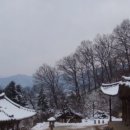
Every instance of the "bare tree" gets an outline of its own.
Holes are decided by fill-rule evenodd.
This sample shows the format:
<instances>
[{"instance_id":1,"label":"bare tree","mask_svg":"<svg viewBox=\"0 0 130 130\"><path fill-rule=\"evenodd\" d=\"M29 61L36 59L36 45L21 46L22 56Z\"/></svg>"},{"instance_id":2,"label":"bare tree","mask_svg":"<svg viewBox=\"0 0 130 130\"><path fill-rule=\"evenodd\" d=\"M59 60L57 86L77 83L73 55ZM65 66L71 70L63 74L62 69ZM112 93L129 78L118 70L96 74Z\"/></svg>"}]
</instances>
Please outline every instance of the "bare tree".
<instances>
[{"instance_id":1,"label":"bare tree","mask_svg":"<svg viewBox=\"0 0 130 130\"><path fill-rule=\"evenodd\" d=\"M81 75L80 73L81 77L80 75L82 82L84 91L86 94L86 90L87 88L89 92L91 88L91 77L90 79L91 75L91 69L90 64L86 57L85 58L84 53L83 48L84 50L83 46L79 46L76 51L75 53L77 60L79 63L80 68L79 66L80 69Z\"/></svg>"},{"instance_id":2,"label":"bare tree","mask_svg":"<svg viewBox=\"0 0 130 130\"><path fill-rule=\"evenodd\" d=\"M77 61L75 55L73 55L63 58L60 62L59 60L58 67L64 74L65 77L66 75L66 81L72 84L73 87L74 85L75 89L76 97L78 102L80 102L80 92L78 78L79 69Z\"/></svg>"},{"instance_id":3,"label":"bare tree","mask_svg":"<svg viewBox=\"0 0 130 130\"><path fill-rule=\"evenodd\" d=\"M94 77L93 78L94 84L95 89L97 87L96 80L96 70L95 65L96 61L94 52L93 43L90 41L83 41L79 47L78 46L77 52L80 56L80 58L78 58L80 63L82 63L86 68L88 77L89 87L90 90L90 86L93 84L91 84L91 80L90 77ZM92 72L92 76L91 76L91 72Z\"/></svg>"},{"instance_id":4,"label":"bare tree","mask_svg":"<svg viewBox=\"0 0 130 130\"><path fill-rule=\"evenodd\" d=\"M47 65L44 64L40 67L39 68L34 75L36 85L44 86L47 92L49 92L49 96L51 97L52 95L52 98L50 102L54 102L55 107L58 108L58 100L57 93L59 89L58 82L59 84L59 75L56 69Z\"/></svg>"},{"instance_id":5,"label":"bare tree","mask_svg":"<svg viewBox=\"0 0 130 130\"><path fill-rule=\"evenodd\" d=\"M107 81L111 82L111 81L113 77L113 70L114 68L113 61L115 54L114 56L113 43L113 37L110 35L98 35L95 40L95 44L96 42L95 47L96 57L98 61L100 64L100 65L102 72L102 82L104 82L104 78L106 77L104 74L108 75L107 76ZM105 74L104 72L105 69Z\"/></svg>"},{"instance_id":6,"label":"bare tree","mask_svg":"<svg viewBox=\"0 0 130 130\"><path fill-rule=\"evenodd\" d=\"M130 20L127 19L125 20L121 23L122 24L118 26L114 29L113 33L115 40L116 46L116 50L117 48L119 52L123 54L122 56L124 55L127 62L128 68L130 73Z\"/></svg>"}]
</instances>

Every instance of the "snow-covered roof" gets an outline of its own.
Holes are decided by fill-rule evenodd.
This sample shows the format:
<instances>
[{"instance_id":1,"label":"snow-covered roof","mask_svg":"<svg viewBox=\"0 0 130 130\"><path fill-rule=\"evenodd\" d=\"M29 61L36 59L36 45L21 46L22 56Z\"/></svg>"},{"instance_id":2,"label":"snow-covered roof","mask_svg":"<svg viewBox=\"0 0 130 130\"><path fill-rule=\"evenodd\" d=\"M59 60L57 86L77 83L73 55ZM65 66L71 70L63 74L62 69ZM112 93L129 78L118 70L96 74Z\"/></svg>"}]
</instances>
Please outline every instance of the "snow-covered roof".
<instances>
[{"instance_id":1,"label":"snow-covered roof","mask_svg":"<svg viewBox=\"0 0 130 130\"><path fill-rule=\"evenodd\" d=\"M130 87L130 77L122 76L122 82L121 80L120 85L124 85L128 87Z\"/></svg>"},{"instance_id":2,"label":"snow-covered roof","mask_svg":"<svg viewBox=\"0 0 130 130\"><path fill-rule=\"evenodd\" d=\"M130 87L130 77L122 76L122 81L117 82L108 84L104 84L104 82L101 87L101 91L105 94L112 96L117 95L119 90L119 86L124 85L128 87Z\"/></svg>"},{"instance_id":3,"label":"snow-covered roof","mask_svg":"<svg viewBox=\"0 0 130 130\"><path fill-rule=\"evenodd\" d=\"M104 118L108 119L109 115L105 112L100 110L95 110L94 115L94 119L106 119Z\"/></svg>"},{"instance_id":4,"label":"snow-covered roof","mask_svg":"<svg viewBox=\"0 0 130 130\"><path fill-rule=\"evenodd\" d=\"M123 79L127 81L130 81L130 77L122 76Z\"/></svg>"},{"instance_id":5,"label":"snow-covered roof","mask_svg":"<svg viewBox=\"0 0 130 130\"><path fill-rule=\"evenodd\" d=\"M72 109L70 108L68 108L62 111L58 111L55 115L54 117L57 119L58 118L64 115L70 115L68 116L72 115L79 116L77 117L83 118L83 115L80 113L76 112Z\"/></svg>"},{"instance_id":6,"label":"snow-covered roof","mask_svg":"<svg viewBox=\"0 0 130 130\"><path fill-rule=\"evenodd\" d=\"M106 84L102 84L101 89L101 91L105 94L112 96L117 95L119 90L119 82L115 82L117 83Z\"/></svg>"},{"instance_id":7,"label":"snow-covered roof","mask_svg":"<svg viewBox=\"0 0 130 130\"><path fill-rule=\"evenodd\" d=\"M50 121L54 121L57 120L53 117L51 117L47 120Z\"/></svg>"},{"instance_id":8,"label":"snow-covered roof","mask_svg":"<svg viewBox=\"0 0 130 130\"><path fill-rule=\"evenodd\" d=\"M28 109L17 104L11 100L3 93L1 94L0 95L0 121L16 120L20 120L34 116L36 113L34 110Z\"/></svg>"}]
</instances>

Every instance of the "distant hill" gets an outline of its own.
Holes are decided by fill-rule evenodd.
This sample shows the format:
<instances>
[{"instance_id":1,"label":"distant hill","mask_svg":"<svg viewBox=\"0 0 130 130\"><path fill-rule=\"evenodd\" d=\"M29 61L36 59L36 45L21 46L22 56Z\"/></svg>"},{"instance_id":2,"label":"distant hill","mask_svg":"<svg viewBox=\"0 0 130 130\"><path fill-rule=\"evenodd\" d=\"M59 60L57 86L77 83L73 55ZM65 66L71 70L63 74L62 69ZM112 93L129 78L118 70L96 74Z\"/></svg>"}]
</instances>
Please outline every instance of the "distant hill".
<instances>
[{"instance_id":1,"label":"distant hill","mask_svg":"<svg viewBox=\"0 0 130 130\"><path fill-rule=\"evenodd\" d=\"M17 85L21 85L23 87L32 87L33 85L33 80L32 76L24 75L22 75L18 74L20 75L15 75L7 77L1 78L0 79L0 85L1 87L5 87L12 81L14 81Z\"/></svg>"}]
</instances>

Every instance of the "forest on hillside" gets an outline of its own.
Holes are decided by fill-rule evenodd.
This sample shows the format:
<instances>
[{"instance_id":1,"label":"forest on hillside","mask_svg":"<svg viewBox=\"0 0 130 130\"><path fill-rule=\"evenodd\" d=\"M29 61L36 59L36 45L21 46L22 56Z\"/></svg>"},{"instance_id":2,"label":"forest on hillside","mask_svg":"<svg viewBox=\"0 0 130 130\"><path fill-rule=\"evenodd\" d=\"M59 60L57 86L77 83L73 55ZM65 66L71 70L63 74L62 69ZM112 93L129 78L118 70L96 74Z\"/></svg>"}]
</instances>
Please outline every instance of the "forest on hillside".
<instances>
[{"instance_id":1,"label":"forest on hillside","mask_svg":"<svg viewBox=\"0 0 130 130\"><path fill-rule=\"evenodd\" d=\"M102 94L100 87L102 83L110 83L118 81L121 79L122 75L128 76L130 72L130 20L124 19L121 24L116 26L113 30L111 34L99 34L92 40L83 40L76 50L69 55L61 59L57 62L55 66L51 66L44 63L39 67L34 75L33 74L34 80L34 86L31 88L22 88L22 86L17 86L13 81L3 90L9 98L18 103L24 106L30 107L40 112L47 113L55 113L59 110L70 108L87 116L92 116L93 110L97 110L108 111L108 97ZM120 102L115 104L116 101L119 100L117 97L113 97L112 103L113 113L116 116L120 110Z\"/></svg>"}]
</instances>

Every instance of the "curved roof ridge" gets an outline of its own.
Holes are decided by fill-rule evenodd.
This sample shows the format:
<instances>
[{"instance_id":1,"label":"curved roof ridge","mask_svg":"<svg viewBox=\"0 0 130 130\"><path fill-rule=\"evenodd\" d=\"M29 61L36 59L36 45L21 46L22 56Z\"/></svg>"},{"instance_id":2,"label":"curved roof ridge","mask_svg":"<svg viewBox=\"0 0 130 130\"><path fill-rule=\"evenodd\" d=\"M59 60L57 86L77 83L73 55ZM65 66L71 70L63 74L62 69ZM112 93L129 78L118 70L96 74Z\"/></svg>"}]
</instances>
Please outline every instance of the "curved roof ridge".
<instances>
[{"instance_id":1,"label":"curved roof ridge","mask_svg":"<svg viewBox=\"0 0 130 130\"><path fill-rule=\"evenodd\" d=\"M102 83L102 87L113 86L113 85L117 85L122 81L117 81L119 82L107 83Z\"/></svg>"},{"instance_id":2,"label":"curved roof ridge","mask_svg":"<svg viewBox=\"0 0 130 130\"><path fill-rule=\"evenodd\" d=\"M8 101L12 104L21 109L27 110L28 111L35 112L35 110L29 109L18 104L11 100L5 95L4 96L7 101Z\"/></svg>"},{"instance_id":3,"label":"curved roof ridge","mask_svg":"<svg viewBox=\"0 0 130 130\"><path fill-rule=\"evenodd\" d=\"M0 95L0 99L1 98L5 96L5 93L3 91Z\"/></svg>"},{"instance_id":4,"label":"curved roof ridge","mask_svg":"<svg viewBox=\"0 0 130 130\"><path fill-rule=\"evenodd\" d=\"M5 94L1 94L2 99L1 97L0 100L0 121L13 120L11 119L16 120L20 120L32 117L32 116L36 115L36 111L34 110L23 107L9 99Z\"/></svg>"},{"instance_id":5,"label":"curved roof ridge","mask_svg":"<svg viewBox=\"0 0 130 130\"><path fill-rule=\"evenodd\" d=\"M122 76L122 79L128 81L130 81L130 76Z\"/></svg>"},{"instance_id":6,"label":"curved roof ridge","mask_svg":"<svg viewBox=\"0 0 130 130\"><path fill-rule=\"evenodd\" d=\"M106 84L102 84L101 89L101 91L105 94L112 96L117 95L119 90L119 86L120 82L115 82L117 83Z\"/></svg>"}]
</instances>

